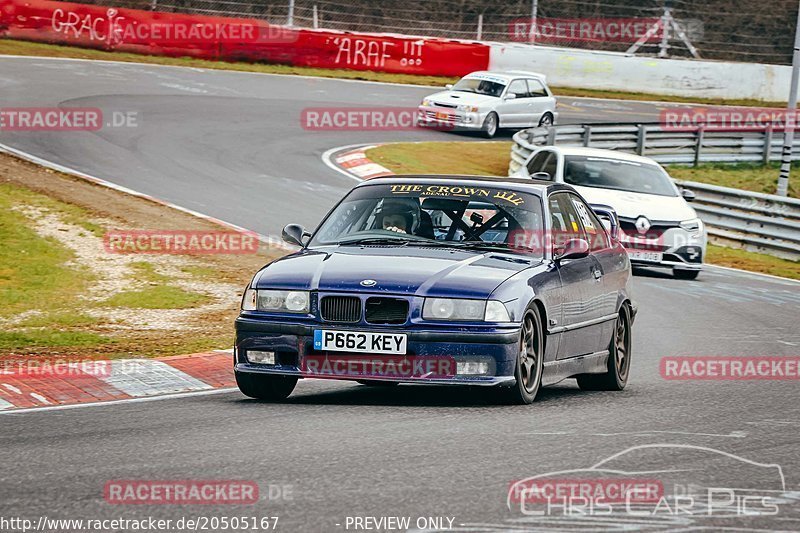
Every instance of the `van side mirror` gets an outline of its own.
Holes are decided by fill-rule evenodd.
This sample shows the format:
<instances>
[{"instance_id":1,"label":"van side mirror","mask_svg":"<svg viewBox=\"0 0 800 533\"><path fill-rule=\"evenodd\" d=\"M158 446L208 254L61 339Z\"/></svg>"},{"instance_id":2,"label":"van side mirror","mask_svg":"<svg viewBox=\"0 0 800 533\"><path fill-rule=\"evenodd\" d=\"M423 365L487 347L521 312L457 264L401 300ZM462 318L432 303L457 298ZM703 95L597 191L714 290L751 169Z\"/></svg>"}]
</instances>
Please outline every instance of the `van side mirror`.
<instances>
[{"instance_id":1,"label":"van side mirror","mask_svg":"<svg viewBox=\"0 0 800 533\"><path fill-rule=\"evenodd\" d=\"M446 84L445 87L446 90L452 90L453 88L453 84Z\"/></svg>"},{"instance_id":2,"label":"van side mirror","mask_svg":"<svg viewBox=\"0 0 800 533\"><path fill-rule=\"evenodd\" d=\"M696 193L688 189L682 189L681 192L682 197L688 202L693 202L696 198Z\"/></svg>"},{"instance_id":3,"label":"van side mirror","mask_svg":"<svg viewBox=\"0 0 800 533\"><path fill-rule=\"evenodd\" d=\"M539 171L531 175L532 179L548 181L549 181L553 180L549 173L541 171Z\"/></svg>"}]
</instances>

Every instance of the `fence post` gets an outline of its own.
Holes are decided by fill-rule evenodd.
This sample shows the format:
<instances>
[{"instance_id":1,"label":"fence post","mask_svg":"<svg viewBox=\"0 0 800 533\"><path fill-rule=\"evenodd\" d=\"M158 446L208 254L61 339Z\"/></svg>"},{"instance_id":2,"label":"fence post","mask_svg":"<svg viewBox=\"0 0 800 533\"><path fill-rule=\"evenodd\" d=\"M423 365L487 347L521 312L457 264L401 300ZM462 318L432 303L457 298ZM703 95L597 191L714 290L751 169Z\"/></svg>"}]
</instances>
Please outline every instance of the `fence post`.
<instances>
[{"instance_id":1,"label":"fence post","mask_svg":"<svg viewBox=\"0 0 800 533\"><path fill-rule=\"evenodd\" d=\"M639 124L638 127L637 141L636 150L637 155L643 156L645 154L646 132L645 126L643 124Z\"/></svg>"},{"instance_id":2,"label":"fence post","mask_svg":"<svg viewBox=\"0 0 800 533\"><path fill-rule=\"evenodd\" d=\"M770 122L766 127L764 135L763 163L764 167L768 165L770 161L772 140L773 138L773 126Z\"/></svg>"},{"instance_id":3,"label":"fence post","mask_svg":"<svg viewBox=\"0 0 800 533\"><path fill-rule=\"evenodd\" d=\"M483 24L483 15L482 13L478 15L477 32L477 39L479 42L482 38Z\"/></svg>"},{"instance_id":4,"label":"fence post","mask_svg":"<svg viewBox=\"0 0 800 533\"><path fill-rule=\"evenodd\" d=\"M589 147L591 142L591 132L592 134L591 126L587 124L588 125L584 125L583 140L583 146L585 147Z\"/></svg>"},{"instance_id":5,"label":"fence post","mask_svg":"<svg viewBox=\"0 0 800 533\"><path fill-rule=\"evenodd\" d=\"M549 145L555 145L556 141L556 131L554 127L550 127L547 134L547 139L546 144Z\"/></svg>"},{"instance_id":6,"label":"fence post","mask_svg":"<svg viewBox=\"0 0 800 533\"><path fill-rule=\"evenodd\" d=\"M697 167L699 163L700 159L702 146L704 137L704 124L699 124L696 134L696 145L695 150L694 161L693 166Z\"/></svg>"}]
</instances>

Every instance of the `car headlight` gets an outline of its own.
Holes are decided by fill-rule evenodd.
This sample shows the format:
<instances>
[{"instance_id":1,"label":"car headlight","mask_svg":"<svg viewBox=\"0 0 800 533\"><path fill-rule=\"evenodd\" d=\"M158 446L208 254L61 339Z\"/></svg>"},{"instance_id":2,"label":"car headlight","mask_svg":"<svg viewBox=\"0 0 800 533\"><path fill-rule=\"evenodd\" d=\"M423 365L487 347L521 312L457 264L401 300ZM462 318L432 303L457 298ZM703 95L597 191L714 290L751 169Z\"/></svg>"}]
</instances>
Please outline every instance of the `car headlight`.
<instances>
[{"instance_id":1,"label":"car headlight","mask_svg":"<svg viewBox=\"0 0 800 533\"><path fill-rule=\"evenodd\" d=\"M457 106L458 111L475 112L479 111L477 106L473 106L462 104Z\"/></svg>"},{"instance_id":2,"label":"car headlight","mask_svg":"<svg viewBox=\"0 0 800 533\"><path fill-rule=\"evenodd\" d=\"M698 218L696 218L680 222L680 227L694 235L699 235L703 228L703 222Z\"/></svg>"},{"instance_id":3,"label":"car headlight","mask_svg":"<svg viewBox=\"0 0 800 533\"><path fill-rule=\"evenodd\" d=\"M502 302L466 299L432 298L426 298L423 307L423 319L432 320L473 321L504 322L510 321L509 313Z\"/></svg>"},{"instance_id":4,"label":"car headlight","mask_svg":"<svg viewBox=\"0 0 800 533\"><path fill-rule=\"evenodd\" d=\"M249 311L254 311L252 310L297 313L309 313L310 293L306 291L262 290L246 289L242 303L242 310Z\"/></svg>"},{"instance_id":5,"label":"car headlight","mask_svg":"<svg viewBox=\"0 0 800 533\"><path fill-rule=\"evenodd\" d=\"M424 98L421 105L427 107L432 106L432 104L431 100L430 100L426 98L425 100Z\"/></svg>"},{"instance_id":6,"label":"car headlight","mask_svg":"<svg viewBox=\"0 0 800 533\"><path fill-rule=\"evenodd\" d=\"M487 322L510 322L510 316L506 307L501 301L491 300L487 302L484 320Z\"/></svg>"}]
</instances>

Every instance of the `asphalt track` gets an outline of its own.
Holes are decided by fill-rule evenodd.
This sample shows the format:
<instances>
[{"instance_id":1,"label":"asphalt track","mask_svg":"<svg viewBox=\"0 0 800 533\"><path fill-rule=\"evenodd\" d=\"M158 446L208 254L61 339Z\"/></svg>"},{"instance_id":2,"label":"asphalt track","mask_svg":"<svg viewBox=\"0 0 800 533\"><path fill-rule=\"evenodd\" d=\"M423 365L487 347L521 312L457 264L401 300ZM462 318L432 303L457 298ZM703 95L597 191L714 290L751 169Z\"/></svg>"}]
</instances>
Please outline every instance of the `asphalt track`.
<instances>
[{"instance_id":1,"label":"asphalt track","mask_svg":"<svg viewBox=\"0 0 800 533\"><path fill-rule=\"evenodd\" d=\"M226 516L280 516L278 531L346 531L347 516L410 516L413 528L417 517L453 517L456 531L648 529L688 531L725 526L751 530L800 530L798 503L783 504L775 516L637 516L621 513L608 517L524 517L505 505L510 482L548 472L587 468L631 447L662 446L631 450L616 460L617 470L630 473L676 471L684 484L714 483L723 487L777 490L795 503L800 492L800 405L796 381L683 382L663 380L658 370L661 357L677 355L800 356L800 284L713 268L693 282L675 280L653 271L634 278L640 313L634 328L634 361L629 386L623 393L580 393L571 381L545 390L539 402L527 407L497 407L485 395L462 389L403 386L389 391L327 381L302 381L288 402L276 406L248 400L236 392L63 410L0 415L0 518L115 518ZM275 233L288 220L312 225L353 182L323 165L319 156L330 147L385 140L452 140L454 135L436 132L310 132L300 128L300 110L309 106L413 105L430 89L374 84L110 63L0 58L2 106L96 106L108 111L137 111L140 120L137 128L107 128L95 133L1 133L0 142L40 157L263 233ZM103 484L118 479L246 479L259 483L263 499L251 506L112 506L103 500ZM654 120L659 109L653 104L563 98L562 121ZM268 485L291 485L290 497L268 501ZM775 470L745 462L781 465L784 483L776 489Z\"/></svg>"}]
</instances>

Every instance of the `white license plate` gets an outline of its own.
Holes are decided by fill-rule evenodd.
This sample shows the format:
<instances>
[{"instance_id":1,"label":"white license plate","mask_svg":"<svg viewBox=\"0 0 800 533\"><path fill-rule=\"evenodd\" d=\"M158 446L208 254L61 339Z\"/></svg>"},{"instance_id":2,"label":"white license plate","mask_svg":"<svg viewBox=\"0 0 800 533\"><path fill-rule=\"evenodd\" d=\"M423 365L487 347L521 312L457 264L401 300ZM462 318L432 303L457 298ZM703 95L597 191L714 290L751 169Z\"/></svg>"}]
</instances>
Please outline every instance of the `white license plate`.
<instances>
[{"instance_id":1,"label":"white license plate","mask_svg":"<svg viewBox=\"0 0 800 533\"><path fill-rule=\"evenodd\" d=\"M324 351L338 351L362 353L371 353L405 355L407 348L407 335L400 333L386 333L320 330L314 330L314 349Z\"/></svg>"},{"instance_id":2,"label":"white license plate","mask_svg":"<svg viewBox=\"0 0 800 533\"><path fill-rule=\"evenodd\" d=\"M652 262L661 262L663 259L663 253L659 252L640 251L634 250L628 250L629 258L632 260L638 260Z\"/></svg>"}]
</instances>

